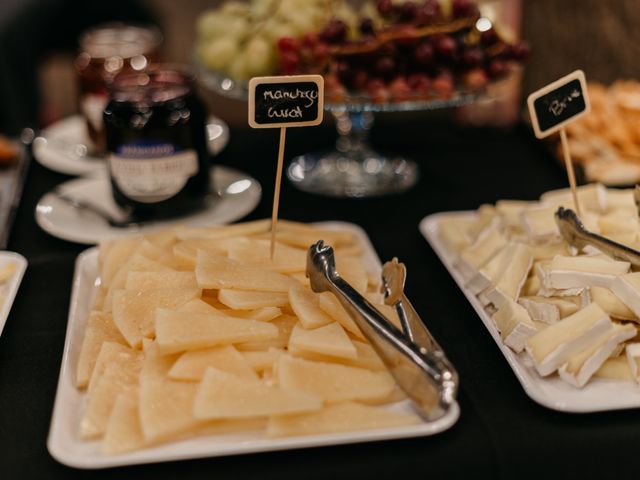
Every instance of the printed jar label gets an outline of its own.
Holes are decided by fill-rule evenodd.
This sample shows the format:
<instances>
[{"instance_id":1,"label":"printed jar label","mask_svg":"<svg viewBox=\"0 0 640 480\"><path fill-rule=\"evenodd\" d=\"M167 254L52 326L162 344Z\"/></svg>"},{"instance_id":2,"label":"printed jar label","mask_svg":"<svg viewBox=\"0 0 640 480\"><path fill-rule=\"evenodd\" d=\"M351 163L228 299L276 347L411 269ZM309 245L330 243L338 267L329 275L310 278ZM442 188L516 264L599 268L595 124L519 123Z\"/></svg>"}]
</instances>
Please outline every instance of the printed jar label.
<instances>
[{"instance_id":1,"label":"printed jar label","mask_svg":"<svg viewBox=\"0 0 640 480\"><path fill-rule=\"evenodd\" d=\"M186 150L175 153L172 145L128 145L120 148L117 154L111 154L109 160L110 170L113 180L124 195L136 201L144 203L154 203L169 199L181 191L189 179L198 172L198 159L195 150ZM148 154L162 155L152 157Z\"/></svg>"}]
</instances>

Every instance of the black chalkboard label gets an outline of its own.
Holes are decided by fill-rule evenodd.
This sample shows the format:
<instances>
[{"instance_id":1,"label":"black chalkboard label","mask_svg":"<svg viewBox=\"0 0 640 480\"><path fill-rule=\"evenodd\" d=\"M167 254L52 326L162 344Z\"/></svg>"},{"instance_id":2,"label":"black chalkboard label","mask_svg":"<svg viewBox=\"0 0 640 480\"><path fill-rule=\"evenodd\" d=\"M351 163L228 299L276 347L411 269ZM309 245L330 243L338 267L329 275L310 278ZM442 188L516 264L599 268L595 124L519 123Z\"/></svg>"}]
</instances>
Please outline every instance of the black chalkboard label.
<instances>
[{"instance_id":1,"label":"black chalkboard label","mask_svg":"<svg viewBox=\"0 0 640 480\"><path fill-rule=\"evenodd\" d=\"M536 137L543 138L559 130L565 125L590 111L590 107L584 74L580 69L531 94L528 98L528 105Z\"/></svg>"},{"instance_id":2,"label":"black chalkboard label","mask_svg":"<svg viewBox=\"0 0 640 480\"><path fill-rule=\"evenodd\" d=\"M322 121L323 115L324 94L323 89L324 85L322 75L301 75L299 76L262 77L251 78L249 85L249 123L252 128L260 128L295 127L319 125Z\"/></svg>"}]
</instances>

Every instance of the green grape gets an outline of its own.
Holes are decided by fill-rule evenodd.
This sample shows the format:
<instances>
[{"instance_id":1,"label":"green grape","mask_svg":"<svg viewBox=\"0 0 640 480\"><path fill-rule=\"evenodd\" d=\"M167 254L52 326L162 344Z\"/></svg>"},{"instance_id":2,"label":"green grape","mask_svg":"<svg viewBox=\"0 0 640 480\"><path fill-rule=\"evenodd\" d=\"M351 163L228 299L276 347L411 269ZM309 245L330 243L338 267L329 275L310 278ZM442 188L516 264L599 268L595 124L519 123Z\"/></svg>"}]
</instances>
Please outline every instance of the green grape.
<instances>
[{"instance_id":1,"label":"green grape","mask_svg":"<svg viewBox=\"0 0 640 480\"><path fill-rule=\"evenodd\" d=\"M248 74L246 58L244 54L240 53L234 57L228 68L226 73L228 73L230 77L237 81L244 81L249 80L251 76Z\"/></svg>"},{"instance_id":2,"label":"green grape","mask_svg":"<svg viewBox=\"0 0 640 480\"><path fill-rule=\"evenodd\" d=\"M249 16L251 10L251 6L245 2L239 1L233 0L235 1L226 1L219 10L223 13L233 16L242 16L244 17Z\"/></svg>"},{"instance_id":3,"label":"green grape","mask_svg":"<svg viewBox=\"0 0 640 480\"><path fill-rule=\"evenodd\" d=\"M289 24L285 23L281 23L271 22L269 25L265 26L264 32L263 32L266 37L275 44L278 39L284 37L296 37L296 29Z\"/></svg>"},{"instance_id":4,"label":"green grape","mask_svg":"<svg viewBox=\"0 0 640 480\"><path fill-rule=\"evenodd\" d=\"M197 35L202 39L213 38L219 35L220 28L225 24L227 20L226 16L221 15L217 10L209 10L201 14L198 18L196 24Z\"/></svg>"},{"instance_id":5,"label":"green grape","mask_svg":"<svg viewBox=\"0 0 640 480\"><path fill-rule=\"evenodd\" d=\"M237 56L239 48L239 43L234 37L222 37L213 40L203 45L200 51L201 60L205 66L213 70L225 72L234 57Z\"/></svg>"},{"instance_id":6,"label":"green grape","mask_svg":"<svg viewBox=\"0 0 640 480\"><path fill-rule=\"evenodd\" d=\"M261 20L270 15L275 8L277 2L281 0L251 0L250 7L251 13L251 17L253 21Z\"/></svg>"},{"instance_id":7,"label":"green grape","mask_svg":"<svg viewBox=\"0 0 640 480\"><path fill-rule=\"evenodd\" d=\"M245 63L244 67L247 74L251 77L268 75L274 73L276 66L276 53L272 42L260 36L256 36L247 43L243 55L245 58Z\"/></svg>"}]
</instances>

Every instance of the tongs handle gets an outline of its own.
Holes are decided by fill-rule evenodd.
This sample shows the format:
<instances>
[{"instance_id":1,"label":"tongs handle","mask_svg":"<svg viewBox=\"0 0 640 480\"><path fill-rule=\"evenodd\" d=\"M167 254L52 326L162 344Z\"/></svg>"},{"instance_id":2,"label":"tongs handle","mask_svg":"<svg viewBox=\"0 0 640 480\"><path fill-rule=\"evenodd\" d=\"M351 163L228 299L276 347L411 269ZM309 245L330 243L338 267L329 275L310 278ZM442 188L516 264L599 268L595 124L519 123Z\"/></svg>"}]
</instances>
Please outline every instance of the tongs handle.
<instances>
[{"instance_id":1,"label":"tongs handle","mask_svg":"<svg viewBox=\"0 0 640 480\"><path fill-rule=\"evenodd\" d=\"M579 249L583 249L587 244L592 246L616 259L629 262L636 268L640 268L640 252L634 249L587 230L577 215L573 210L559 207L555 214L556 222L563 237L569 244Z\"/></svg>"},{"instance_id":2,"label":"tongs handle","mask_svg":"<svg viewBox=\"0 0 640 480\"><path fill-rule=\"evenodd\" d=\"M330 291L335 295L379 355L398 384L413 401L424 418L434 420L444 415L455 400L458 382L456 373L444 356L441 350L432 348L435 342L428 342L421 346L408 338L368 301L339 276L336 270L333 249L325 246L322 241L310 246L307 259L307 275L310 279L312 290L316 292ZM417 320L407 318L407 324L412 324Z\"/></svg>"}]
</instances>

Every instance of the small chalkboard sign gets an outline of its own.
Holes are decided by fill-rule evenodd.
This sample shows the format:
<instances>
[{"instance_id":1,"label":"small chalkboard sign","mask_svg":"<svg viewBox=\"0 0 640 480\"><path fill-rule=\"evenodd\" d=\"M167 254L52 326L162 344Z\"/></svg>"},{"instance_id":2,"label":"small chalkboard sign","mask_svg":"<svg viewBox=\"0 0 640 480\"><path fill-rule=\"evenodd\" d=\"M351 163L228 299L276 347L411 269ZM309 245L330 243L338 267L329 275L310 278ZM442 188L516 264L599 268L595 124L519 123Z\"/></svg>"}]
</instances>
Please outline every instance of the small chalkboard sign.
<instances>
[{"instance_id":1,"label":"small chalkboard sign","mask_svg":"<svg viewBox=\"0 0 640 480\"><path fill-rule=\"evenodd\" d=\"M322 75L300 75L298 76L261 77L253 77L249 83L249 125L254 128L268 128L314 126L320 124L323 118L324 91L324 81Z\"/></svg>"},{"instance_id":2,"label":"small chalkboard sign","mask_svg":"<svg viewBox=\"0 0 640 480\"><path fill-rule=\"evenodd\" d=\"M529 95L528 100L528 105L536 138L543 138L558 131L565 125L590 111L590 105L587 92L585 76L582 70L577 70Z\"/></svg>"}]
</instances>

